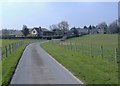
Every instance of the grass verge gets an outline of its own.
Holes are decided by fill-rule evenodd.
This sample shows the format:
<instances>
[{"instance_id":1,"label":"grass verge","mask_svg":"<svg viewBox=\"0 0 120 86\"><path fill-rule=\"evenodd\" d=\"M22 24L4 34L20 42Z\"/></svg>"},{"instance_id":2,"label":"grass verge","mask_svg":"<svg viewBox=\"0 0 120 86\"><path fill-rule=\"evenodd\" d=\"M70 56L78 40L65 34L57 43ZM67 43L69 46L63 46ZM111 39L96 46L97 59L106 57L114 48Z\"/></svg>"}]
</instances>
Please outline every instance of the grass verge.
<instances>
[{"instance_id":1,"label":"grass verge","mask_svg":"<svg viewBox=\"0 0 120 86\"><path fill-rule=\"evenodd\" d=\"M2 86L8 86L9 83L12 76L14 72L18 62L24 50L25 46L26 45L23 45L21 46L14 51L14 53L10 54L10 55L2 60Z\"/></svg>"},{"instance_id":2,"label":"grass verge","mask_svg":"<svg viewBox=\"0 0 120 86\"><path fill-rule=\"evenodd\" d=\"M25 42L24 43L22 46L20 46L13 51L12 52L12 53L7 56L9 57L3 57L2 59L2 63L1 61L2 67L0 64L1 69L0 67L0 73L3 73L1 74L2 76L2 86L8 86L9 83L12 77L12 75L13 75L18 63L21 56L26 46L27 45L34 42L39 42L37 41L41 42L45 40L30 39L20 39L22 40L18 39L17 40L15 39L16 40L12 39L2 39L2 41L3 45L1 46L0 47L8 46L9 44L21 41ZM0 77L1 79L1 75ZM1 85L1 81L0 83Z\"/></svg>"},{"instance_id":3,"label":"grass verge","mask_svg":"<svg viewBox=\"0 0 120 86\"><path fill-rule=\"evenodd\" d=\"M54 44L55 45L48 43L43 43L41 46L52 56L60 63L64 66L70 71L78 78L87 84L117 84L118 82L118 72L117 65L115 63L111 62L110 62L107 60L105 60L101 58L95 57L91 57L87 55L83 54L79 52L74 51L69 49L64 48Z\"/></svg>"}]
</instances>

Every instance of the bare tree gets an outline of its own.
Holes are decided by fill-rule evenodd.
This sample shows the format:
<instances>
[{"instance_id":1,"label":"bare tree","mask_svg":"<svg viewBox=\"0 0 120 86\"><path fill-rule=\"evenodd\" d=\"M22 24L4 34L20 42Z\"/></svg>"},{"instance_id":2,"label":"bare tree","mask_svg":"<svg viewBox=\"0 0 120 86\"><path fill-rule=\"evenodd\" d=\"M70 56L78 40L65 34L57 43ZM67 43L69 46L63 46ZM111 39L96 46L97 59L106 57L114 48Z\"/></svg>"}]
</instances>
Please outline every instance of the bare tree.
<instances>
[{"instance_id":1,"label":"bare tree","mask_svg":"<svg viewBox=\"0 0 120 86\"><path fill-rule=\"evenodd\" d=\"M118 20L113 21L109 26L108 31L110 33L118 33L119 29Z\"/></svg>"},{"instance_id":2,"label":"bare tree","mask_svg":"<svg viewBox=\"0 0 120 86\"><path fill-rule=\"evenodd\" d=\"M69 25L67 21L60 21L62 22L58 23L58 28L62 31L62 35L68 34L67 33L69 29Z\"/></svg>"},{"instance_id":3,"label":"bare tree","mask_svg":"<svg viewBox=\"0 0 120 86\"><path fill-rule=\"evenodd\" d=\"M54 35L62 35L61 31L56 24L54 24L49 27L51 31L54 31Z\"/></svg>"},{"instance_id":4,"label":"bare tree","mask_svg":"<svg viewBox=\"0 0 120 86\"><path fill-rule=\"evenodd\" d=\"M99 29L99 33L107 33L108 26L107 26L106 22L101 22L103 23L99 23L97 26L98 31Z\"/></svg>"},{"instance_id":5,"label":"bare tree","mask_svg":"<svg viewBox=\"0 0 120 86\"><path fill-rule=\"evenodd\" d=\"M58 26L54 24L49 27L51 31L56 30L54 29L58 29Z\"/></svg>"}]
</instances>

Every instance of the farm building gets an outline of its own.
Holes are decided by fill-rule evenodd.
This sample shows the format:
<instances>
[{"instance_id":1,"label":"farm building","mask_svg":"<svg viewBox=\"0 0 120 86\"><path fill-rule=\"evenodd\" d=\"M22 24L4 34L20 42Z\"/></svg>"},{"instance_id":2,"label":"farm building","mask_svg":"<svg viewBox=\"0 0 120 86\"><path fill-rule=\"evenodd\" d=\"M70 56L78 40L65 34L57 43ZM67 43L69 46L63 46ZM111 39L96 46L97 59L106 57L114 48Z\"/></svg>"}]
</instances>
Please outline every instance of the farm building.
<instances>
[{"instance_id":1,"label":"farm building","mask_svg":"<svg viewBox=\"0 0 120 86\"><path fill-rule=\"evenodd\" d=\"M42 32L41 27L37 28L38 27L34 27L34 28L30 30L30 33L32 37L37 37L42 35Z\"/></svg>"},{"instance_id":2,"label":"farm building","mask_svg":"<svg viewBox=\"0 0 120 86\"><path fill-rule=\"evenodd\" d=\"M35 27L34 28L30 30L30 33L32 37L40 37L47 36L51 36L55 33L52 31L47 30L49 29L38 27L40 28Z\"/></svg>"}]
</instances>

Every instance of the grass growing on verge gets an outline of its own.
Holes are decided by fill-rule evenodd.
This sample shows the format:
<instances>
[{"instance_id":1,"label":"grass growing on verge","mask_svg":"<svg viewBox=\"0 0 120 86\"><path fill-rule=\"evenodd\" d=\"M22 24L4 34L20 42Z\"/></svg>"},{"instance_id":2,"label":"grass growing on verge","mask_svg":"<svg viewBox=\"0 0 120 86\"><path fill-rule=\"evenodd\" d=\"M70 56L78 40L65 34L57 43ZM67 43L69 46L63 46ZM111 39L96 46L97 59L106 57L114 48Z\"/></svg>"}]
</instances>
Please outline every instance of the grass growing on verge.
<instances>
[{"instance_id":1,"label":"grass growing on verge","mask_svg":"<svg viewBox=\"0 0 120 86\"><path fill-rule=\"evenodd\" d=\"M61 47L55 44L54 45L49 43L45 43L41 45L47 52L51 55L59 62L63 65L69 70L77 77L84 82L88 84L117 84L118 82L118 73L117 64L114 63L114 62L100 58L101 57L91 57L88 55L80 53L82 52L78 52L62 47Z\"/></svg>"},{"instance_id":2,"label":"grass growing on verge","mask_svg":"<svg viewBox=\"0 0 120 86\"><path fill-rule=\"evenodd\" d=\"M2 41L2 45L0 47L3 47L13 43L19 42L24 40L22 39L0 39Z\"/></svg>"},{"instance_id":3,"label":"grass growing on verge","mask_svg":"<svg viewBox=\"0 0 120 86\"><path fill-rule=\"evenodd\" d=\"M87 35L80 37L73 38L66 40L60 43L66 43L64 44L72 43L73 47L77 48L75 47L77 47L78 50L79 48L79 52L84 52L82 53L92 56L90 55L97 57L101 57L101 48L100 48L102 45L103 49L103 58L105 58L109 60L113 60L114 62L115 58L115 51L117 47L118 49L118 35L116 34L99 34L95 35Z\"/></svg>"},{"instance_id":4,"label":"grass growing on verge","mask_svg":"<svg viewBox=\"0 0 120 86\"><path fill-rule=\"evenodd\" d=\"M13 52L15 53L10 54L9 57L4 58L2 61L2 84L3 86L7 86L12 75L18 62L18 60L19 60L22 53L25 47L24 45L22 46L21 46L17 49Z\"/></svg>"},{"instance_id":5,"label":"grass growing on verge","mask_svg":"<svg viewBox=\"0 0 120 86\"><path fill-rule=\"evenodd\" d=\"M18 47L18 48L13 51L12 52L9 56L8 54L8 57L3 57L2 62L2 66L1 65L0 67L2 67L2 71L1 69L0 68L0 73L2 72L1 76L2 74L2 86L8 86L8 85L10 81L10 77L11 79L12 75L14 72L18 62L22 54L24 49L25 49L26 45L27 45L33 42L39 42L37 41L41 42L45 40L42 40L38 39L40 40L36 39L2 39L2 46L0 46L1 47L8 46L9 44L21 41L25 42L24 43L23 45Z\"/></svg>"}]
</instances>

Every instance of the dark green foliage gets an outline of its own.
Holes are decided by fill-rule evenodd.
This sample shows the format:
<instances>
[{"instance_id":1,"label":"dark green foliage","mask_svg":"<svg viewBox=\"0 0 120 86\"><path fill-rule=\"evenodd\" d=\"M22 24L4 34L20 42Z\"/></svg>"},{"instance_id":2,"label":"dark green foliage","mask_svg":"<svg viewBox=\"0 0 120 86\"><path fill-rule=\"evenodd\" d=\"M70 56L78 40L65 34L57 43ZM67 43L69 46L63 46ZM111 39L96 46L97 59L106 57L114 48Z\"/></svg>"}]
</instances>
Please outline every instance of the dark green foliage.
<instances>
[{"instance_id":1,"label":"dark green foliage","mask_svg":"<svg viewBox=\"0 0 120 86\"><path fill-rule=\"evenodd\" d=\"M84 29L87 29L87 26L84 26Z\"/></svg>"},{"instance_id":2,"label":"dark green foliage","mask_svg":"<svg viewBox=\"0 0 120 86\"><path fill-rule=\"evenodd\" d=\"M29 34L29 30L26 25L23 25L22 32L25 37Z\"/></svg>"},{"instance_id":3,"label":"dark green foliage","mask_svg":"<svg viewBox=\"0 0 120 86\"><path fill-rule=\"evenodd\" d=\"M71 31L75 34L74 35L78 37L79 36L79 32L77 28L73 27L72 29L71 27Z\"/></svg>"}]
</instances>

